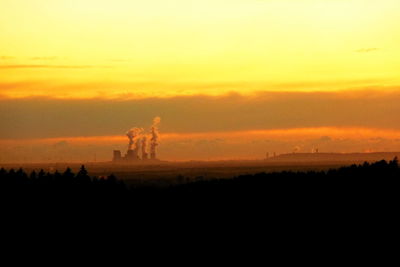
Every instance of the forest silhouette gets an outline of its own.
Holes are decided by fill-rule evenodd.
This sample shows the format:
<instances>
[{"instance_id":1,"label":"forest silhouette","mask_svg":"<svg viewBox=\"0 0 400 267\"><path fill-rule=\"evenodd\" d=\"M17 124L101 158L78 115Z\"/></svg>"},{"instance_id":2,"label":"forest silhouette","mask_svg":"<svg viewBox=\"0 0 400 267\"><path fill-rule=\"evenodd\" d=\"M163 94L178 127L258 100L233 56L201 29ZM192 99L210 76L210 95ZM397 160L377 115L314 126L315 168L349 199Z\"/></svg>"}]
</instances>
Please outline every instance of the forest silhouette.
<instances>
[{"instance_id":1,"label":"forest silhouette","mask_svg":"<svg viewBox=\"0 0 400 267\"><path fill-rule=\"evenodd\" d=\"M171 207L184 206L197 207L202 204L221 208L246 204L264 204L273 209L292 209L296 208L321 209L340 206L349 211L358 207L370 208L386 202L385 208L397 202L400 177L400 170L398 158L388 162L383 160L378 162L353 165L327 171L318 171L296 172L288 171L237 176L230 179L216 179L188 181L178 176L179 183L174 183L168 186L129 186L112 175L105 177L90 177L84 166L75 174L69 168L62 173L58 172L50 173L44 171L27 173L23 169L15 170L0 169L0 194L3 199L29 203L34 203L40 199L44 203L83 203L87 202L101 204L140 207L150 206L157 207Z\"/></svg>"}]
</instances>

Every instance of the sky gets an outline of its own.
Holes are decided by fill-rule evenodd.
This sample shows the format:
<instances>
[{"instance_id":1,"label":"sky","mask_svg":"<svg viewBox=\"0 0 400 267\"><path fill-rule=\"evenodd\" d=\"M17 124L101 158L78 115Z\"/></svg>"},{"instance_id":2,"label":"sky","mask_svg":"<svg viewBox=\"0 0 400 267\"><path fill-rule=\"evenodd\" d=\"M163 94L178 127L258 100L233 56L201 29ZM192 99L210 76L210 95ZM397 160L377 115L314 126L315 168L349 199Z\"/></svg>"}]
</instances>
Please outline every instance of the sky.
<instances>
[{"instance_id":1,"label":"sky","mask_svg":"<svg viewBox=\"0 0 400 267\"><path fill-rule=\"evenodd\" d=\"M124 150L127 142L125 132L133 127L149 128L154 117L161 116L162 143L159 148L160 157L167 160L263 158L267 152L289 153L293 151L310 152L316 149L328 152L400 151L399 87L400 83L400 19L400 2L395 0L148 0L0 0L0 162L7 162L109 159L114 148Z\"/></svg>"}]
</instances>

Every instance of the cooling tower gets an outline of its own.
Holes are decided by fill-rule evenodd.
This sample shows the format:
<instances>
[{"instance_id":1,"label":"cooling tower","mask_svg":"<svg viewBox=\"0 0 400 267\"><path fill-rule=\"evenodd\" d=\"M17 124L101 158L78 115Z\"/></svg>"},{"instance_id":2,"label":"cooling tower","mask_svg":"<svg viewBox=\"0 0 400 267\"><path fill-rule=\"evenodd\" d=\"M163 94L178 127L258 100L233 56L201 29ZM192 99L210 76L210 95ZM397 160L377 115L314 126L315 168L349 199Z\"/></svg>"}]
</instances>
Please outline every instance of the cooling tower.
<instances>
[{"instance_id":1,"label":"cooling tower","mask_svg":"<svg viewBox=\"0 0 400 267\"><path fill-rule=\"evenodd\" d=\"M122 156L121 151L117 150L114 150L113 157L113 161L116 162L120 161L122 160Z\"/></svg>"}]
</instances>

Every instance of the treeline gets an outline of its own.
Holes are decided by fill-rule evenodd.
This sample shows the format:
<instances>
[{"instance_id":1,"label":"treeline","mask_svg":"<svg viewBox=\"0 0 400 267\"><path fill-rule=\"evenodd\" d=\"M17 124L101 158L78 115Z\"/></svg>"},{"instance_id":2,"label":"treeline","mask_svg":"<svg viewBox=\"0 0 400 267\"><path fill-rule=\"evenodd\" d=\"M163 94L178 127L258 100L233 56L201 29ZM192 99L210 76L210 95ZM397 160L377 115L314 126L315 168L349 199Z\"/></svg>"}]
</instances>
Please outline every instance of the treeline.
<instances>
[{"instance_id":1,"label":"treeline","mask_svg":"<svg viewBox=\"0 0 400 267\"><path fill-rule=\"evenodd\" d=\"M112 175L104 178L90 177L84 165L76 175L68 168L64 173L49 173L44 171L27 173L21 169L17 170L0 169L0 195L14 197L29 197L33 198L50 195L54 198L66 198L70 199L89 198L96 200L107 199L129 201L135 201L135 203L167 203L171 201L190 203L222 202L227 203L257 201L261 203L293 205L315 205L322 201L326 205L348 201L391 201L397 201L399 196L400 174L400 169L397 158L388 162L383 160L372 164L367 163L326 171L292 172L288 171L237 176L231 179L214 179L174 184L167 187L130 187Z\"/></svg>"},{"instance_id":2,"label":"treeline","mask_svg":"<svg viewBox=\"0 0 400 267\"><path fill-rule=\"evenodd\" d=\"M112 175L104 178L90 177L83 166L76 175L69 169L63 172L48 173L43 171L27 173L22 170L0 170L0 207L3 217L7 221L13 219L23 224L19 229L27 229L34 232L41 227L65 231L72 228L85 232L96 229L96 236L102 237L103 233L109 231L114 235L117 231L123 237L128 233L147 235L155 231L159 236L166 232L171 233L175 239L177 232L193 239L193 233L215 233L214 238L223 231L237 242L239 233L258 238L262 234L261 243L265 241L275 246L281 247L278 243L294 245L295 249L305 246L309 240L324 249L321 240L336 240L340 248L344 245L349 244L348 252L355 248L352 242L347 242L348 237L368 243L371 238L371 230L375 230L379 235L392 236L398 225L398 213L400 201L400 170L398 159L355 165L327 171L290 172L290 171L237 176L231 179L217 179L190 181L186 179L179 179L181 183L173 184L167 187L143 186L129 187ZM128 238L127 243L136 241ZM243 244L251 244L254 240Z\"/></svg>"},{"instance_id":3,"label":"treeline","mask_svg":"<svg viewBox=\"0 0 400 267\"><path fill-rule=\"evenodd\" d=\"M52 195L56 197L78 197L95 195L100 196L108 196L112 195L117 196L127 194L128 189L124 182L119 180L113 175L106 177L90 177L87 171L83 165L77 174L73 173L71 169L67 168L63 173L56 171L54 173L46 172L43 169L38 172L34 171L28 174L22 168L18 170L12 169L8 171L3 168L0 169L0 194L5 195L19 197L35 196L39 197L48 195Z\"/></svg>"}]
</instances>

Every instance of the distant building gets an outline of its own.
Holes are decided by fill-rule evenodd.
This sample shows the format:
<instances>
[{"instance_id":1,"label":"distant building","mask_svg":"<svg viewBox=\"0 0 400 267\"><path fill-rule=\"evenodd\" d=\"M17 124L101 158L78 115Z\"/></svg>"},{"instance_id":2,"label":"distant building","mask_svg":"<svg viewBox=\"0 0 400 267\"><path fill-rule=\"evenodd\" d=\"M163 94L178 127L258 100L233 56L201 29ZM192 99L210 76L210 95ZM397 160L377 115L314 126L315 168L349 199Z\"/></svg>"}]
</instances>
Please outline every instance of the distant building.
<instances>
[{"instance_id":1,"label":"distant building","mask_svg":"<svg viewBox=\"0 0 400 267\"><path fill-rule=\"evenodd\" d=\"M151 129L151 137L143 133L143 128L133 128L127 132L126 136L127 136L129 140L127 152L123 157L121 151L115 149L113 156L113 162L133 162L148 161L150 156L151 161L158 161L157 156L157 148L159 145L159 132L157 127L160 122L160 118L156 117L153 122Z\"/></svg>"},{"instance_id":2,"label":"distant building","mask_svg":"<svg viewBox=\"0 0 400 267\"><path fill-rule=\"evenodd\" d=\"M142 158L140 158L138 154L138 150L133 149L129 149L125 155L126 156L122 156L122 154L120 150L115 150L113 153L113 162L132 162L145 161L149 160L149 156L148 153L144 152L142 154ZM151 152L151 160L157 160L155 151L154 150L152 154Z\"/></svg>"},{"instance_id":3,"label":"distant building","mask_svg":"<svg viewBox=\"0 0 400 267\"><path fill-rule=\"evenodd\" d=\"M117 150L114 150L113 159L114 162L117 162L122 160L122 156L121 151Z\"/></svg>"}]
</instances>

